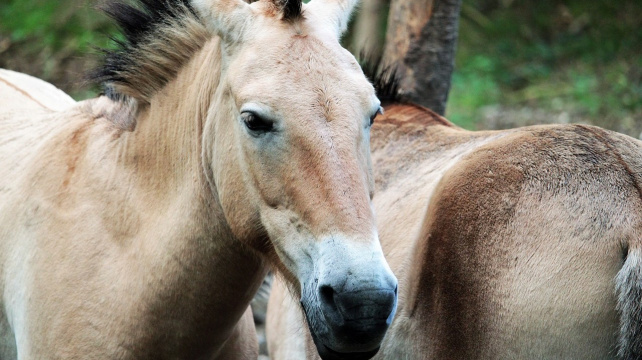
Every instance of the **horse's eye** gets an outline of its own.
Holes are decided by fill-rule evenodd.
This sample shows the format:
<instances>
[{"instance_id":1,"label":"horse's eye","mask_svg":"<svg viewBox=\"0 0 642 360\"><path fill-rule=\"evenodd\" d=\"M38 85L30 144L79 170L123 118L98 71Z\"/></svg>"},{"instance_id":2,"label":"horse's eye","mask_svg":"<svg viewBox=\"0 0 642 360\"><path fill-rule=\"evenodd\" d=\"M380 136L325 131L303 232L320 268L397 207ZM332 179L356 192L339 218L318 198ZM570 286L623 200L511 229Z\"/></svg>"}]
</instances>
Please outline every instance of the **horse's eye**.
<instances>
[{"instance_id":1,"label":"horse's eye","mask_svg":"<svg viewBox=\"0 0 642 360\"><path fill-rule=\"evenodd\" d=\"M258 133L263 133L272 131L274 125L272 121L264 119L260 117L254 113L250 112L243 112L241 115L243 121L245 125L250 131Z\"/></svg>"},{"instance_id":2,"label":"horse's eye","mask_svg":"<svg viewBox=\"0 0 642 360\"><path fill-rule=\"evenodd\" d=\"M372 126L373 125L376 118L379 114L383 114L384 112L383 108L381 107L380 107L377 112L376 112L371 116L370 121L370 126Z\"/></svg>"}]
</instances>

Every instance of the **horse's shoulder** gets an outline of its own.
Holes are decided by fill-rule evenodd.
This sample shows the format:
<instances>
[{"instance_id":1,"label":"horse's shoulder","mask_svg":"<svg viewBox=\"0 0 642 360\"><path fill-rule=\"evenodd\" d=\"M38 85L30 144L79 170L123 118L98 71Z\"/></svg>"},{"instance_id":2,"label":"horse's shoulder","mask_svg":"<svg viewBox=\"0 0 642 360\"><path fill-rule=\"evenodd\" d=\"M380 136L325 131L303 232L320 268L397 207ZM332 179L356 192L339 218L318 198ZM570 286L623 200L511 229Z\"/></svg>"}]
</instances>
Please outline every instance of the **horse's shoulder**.
<instances>
[{"instance_id":1,"label":"horse's shoulder","mask_svg":"<svg viewBox=\"0 0 642 360\"><path fill-rule=\"evenodd\" d=\"M68 95L51 84L42 80L29 75L4 69L0 69L0 103L4 110L17 109L46 109L54 111L61 111L73 106L76 102Z\"/></svg>"}]
</instances>

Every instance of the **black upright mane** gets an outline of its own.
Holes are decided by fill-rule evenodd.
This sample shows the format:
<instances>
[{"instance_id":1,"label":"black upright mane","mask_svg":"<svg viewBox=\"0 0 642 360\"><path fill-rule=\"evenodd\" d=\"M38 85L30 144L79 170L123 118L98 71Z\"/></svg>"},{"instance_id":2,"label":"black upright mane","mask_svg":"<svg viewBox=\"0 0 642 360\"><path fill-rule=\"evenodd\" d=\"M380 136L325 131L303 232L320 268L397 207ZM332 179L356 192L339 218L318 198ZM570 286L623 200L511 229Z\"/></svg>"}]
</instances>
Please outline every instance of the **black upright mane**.
<instances>
[{"instance_id":1,"label":"black upright mane","mask_svg":"<svg viewBox=\"0 0 642 360\"><path fill-rule=\"evenodd\" d=\"M106 95L115 100L131 98L144 102L149 102L152 96L174 77L182 66L199 50L211 36L188 0L113 0L100 8L115 21L122 33L122 39L112 38L116 46L111 50L103 50L104 56L101 66L90 72L89 79L102 85ZM282 13L282 19L286 21L294 21L302 16L302 0L272 0Z\"/></svg>"},{"instance_id":2,"label":"black upright mane","mask_svg":"<svg viewBox=\"0 0 642 360\"><path fill-rule=\"evenodd\" d=\"M127 96L146 101L175 75L182 64L201 48L206 40L206 31L188 0L135 0L132 4L113 0L100 8L115 21L121 31L122 39L112 38L116 46L111 50L103 50L104 56L101 66L92 71L89 75L90 79L102 84L106 95L114 99L120 99Z\"/></svg>"},{"instance_id":3,"label":"black upright mane","mask_svg":"<svg viewBox=\"0 0 642 360\"><path fill-rule=\"evenodd\" d=\"M184 16L186 11L192 15L197 16L188 0L136 0L138 7L118 1L111 2L100 8L115 21L127 39L120 44L124 46L136 46L140 41L144 39L145 35L154 30L157 26L162 25L167 19L177 19Z\"/></svg>"},{"instance_id":4,"label":"black upright mane","mask_svg":"<svg viewBox=\"0 0 642 360\"><path fill-rule=\"evenodd\" d=\"M374 56L364 55L363 53L359 56L363 60L361 65L364 73L368 79L372 82L378 97L382 103L396 103L405 102L399 91L400 81L396 67L392 65L388 65L384 64L382 55Z\"/></svg>"}]
</instances>

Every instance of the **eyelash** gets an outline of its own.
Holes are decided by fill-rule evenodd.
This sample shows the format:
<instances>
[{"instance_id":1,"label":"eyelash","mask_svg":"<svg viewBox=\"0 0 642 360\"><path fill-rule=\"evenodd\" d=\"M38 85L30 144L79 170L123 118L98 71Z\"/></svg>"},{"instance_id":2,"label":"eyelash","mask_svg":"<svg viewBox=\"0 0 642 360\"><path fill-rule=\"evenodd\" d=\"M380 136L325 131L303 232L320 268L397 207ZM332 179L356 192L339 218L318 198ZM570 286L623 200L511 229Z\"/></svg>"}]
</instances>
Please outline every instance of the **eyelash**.
<instances>
[{"instance_id":1,"label":"eyelash","mask_svg":"<svg viewBox=\"0 0 642 360\"><path fill-rule=\"evenodd\" d=\"M272 121L266 120L260 117L256 114L251 112L243 112L242 115L242 119L245 125L250 131L258 133L266 133L271 131L274 129L274 125Z\"/></svg>"},{"instance_id":2,"label":"eyelash","mask_svg":"<svg viewBox=\"0 0 642 360\"><path fill-rule=\"evenodd\" d=\"M380 107L378 111L373 115L371 116L370 121L370 126L372 126L373 125L376 118L379 114L383 114L383 112L384 112L382 107Z\"/></svg>"}]
</instances>

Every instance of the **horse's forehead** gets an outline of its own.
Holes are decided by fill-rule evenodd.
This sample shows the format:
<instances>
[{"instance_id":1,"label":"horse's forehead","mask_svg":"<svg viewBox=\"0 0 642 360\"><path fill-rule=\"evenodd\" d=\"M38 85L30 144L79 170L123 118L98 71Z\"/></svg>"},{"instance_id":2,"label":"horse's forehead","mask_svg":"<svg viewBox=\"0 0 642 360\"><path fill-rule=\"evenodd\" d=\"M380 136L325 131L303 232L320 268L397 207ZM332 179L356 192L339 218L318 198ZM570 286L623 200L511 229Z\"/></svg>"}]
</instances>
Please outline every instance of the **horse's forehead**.
<instances>
[{"instance_id":1,"label":"horse's forehead","mask_svg":"<svg viewBox=\"0 0 642 360\"><path fill-rule=\"evenodd\" d=\"M353 56L337 43L327 42L313 36L298 35L294 34L285 38L275 39L271 42L265 40L250 46L238 72L234 72L232 79L236 100L239 105L248 101L258 101L276 109L288 108L292 112L309 112L316 109L325 113L328 118L332 112L352 113L368 107L374 96L374 90L367 80Z\"/></svg>"},{"instance_id":2,"label":"horse's forehead","mask_svg":"<svg viewBox=\"0 0 642 360\"><path fill-rule=\"evenodd\" d=\"M322 73L328 76L339 76L348 72L361 73L359 65L351 55L338 44L329 43L312 36L292 35L286 38L268 39L257 43L250 61L247 65L256 70L267 70L272 73L288 74L295 76L315 75L317 73Z\"/></svg>"},{"instance_id":3,"label":"horse's forehead","mask_svg":"<svg viewBox=\"0 0 642 360\"><path fill-rule=\"evenodd\" d=\"M279 50L292 59L313 61L326 64L333 67L338 65L343 66L348 66L354 69L358 68L358 65L352 56L336 42L324 41L314 36L292 35Z\"/></svg>"}]
</instances>

